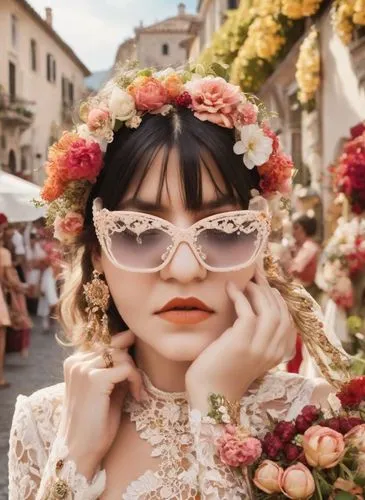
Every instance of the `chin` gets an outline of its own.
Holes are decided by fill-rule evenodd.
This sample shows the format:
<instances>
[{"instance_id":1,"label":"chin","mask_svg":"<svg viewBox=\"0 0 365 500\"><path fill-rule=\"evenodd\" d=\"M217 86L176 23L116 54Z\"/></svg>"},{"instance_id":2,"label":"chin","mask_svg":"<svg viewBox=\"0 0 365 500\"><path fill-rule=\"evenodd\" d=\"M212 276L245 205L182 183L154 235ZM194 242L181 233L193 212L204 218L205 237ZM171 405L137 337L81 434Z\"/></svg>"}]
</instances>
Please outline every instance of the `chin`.
<instances>
[{"instance_id":1,"label":"chin","mask_svg":"<svg viewBox=\"0 0 365 500\"><path fill-rule=\"evenodd\" d=\"M160 342L157 344L151 345L161 356L172 361L181 362L193 362L215 339L213 337L211 332L198 332L194 333L185 331L180 331L163 335L159 338Z\"/></svg>"}]
</instances>

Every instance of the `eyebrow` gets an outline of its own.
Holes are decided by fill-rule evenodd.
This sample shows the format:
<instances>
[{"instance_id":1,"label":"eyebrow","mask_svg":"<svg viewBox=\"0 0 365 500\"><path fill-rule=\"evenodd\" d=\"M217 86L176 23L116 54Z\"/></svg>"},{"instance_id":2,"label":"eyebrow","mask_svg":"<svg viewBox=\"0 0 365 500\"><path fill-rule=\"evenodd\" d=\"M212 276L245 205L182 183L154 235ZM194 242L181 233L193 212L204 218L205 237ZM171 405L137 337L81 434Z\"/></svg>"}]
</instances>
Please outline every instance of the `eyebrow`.
<instances>
[{"instance_id":1,"label":"eyebrow","mask_svg":"<svg viewBox=\"0 0 365 500\"><path fill-rule=\"evenodd\" d=\"M127 210L132 209L139 210L147 212L157 212L166 213L169 211L169 207L160 204L155 202L146 201L136 197L137 198L131 198L124 201L118 205L118 210ZM215 209L220 208L227 205L236 205L239 203L236 197L227 194L218 198L211 200L202 202L197 212L204 212Z\"/></svg>"}]
</instances>

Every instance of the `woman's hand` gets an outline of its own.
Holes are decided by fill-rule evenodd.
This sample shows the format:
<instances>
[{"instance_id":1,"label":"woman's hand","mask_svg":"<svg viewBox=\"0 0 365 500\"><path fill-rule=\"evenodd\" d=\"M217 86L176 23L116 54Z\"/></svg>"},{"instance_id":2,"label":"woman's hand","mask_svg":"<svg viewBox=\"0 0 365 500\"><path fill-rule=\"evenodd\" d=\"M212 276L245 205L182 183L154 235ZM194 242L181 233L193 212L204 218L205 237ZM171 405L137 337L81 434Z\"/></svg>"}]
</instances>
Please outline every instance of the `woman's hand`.
<instances>
[{"instance_id":1,"label":"woman's hand","mask_svg":"<svg viewBox=\"0 0 365 500\"><path fill-rule=\"evenodd\" d=\"M66 359L64 363L65 398L60 428L60 435L64 438L69 450L71 459L75 461L78 472L91 479L112 444L118 429L124 400L129 388L135 399L140 400L142 385L142 378L131 357L128 353L128 348L134 343L134 336L132 332L124 331L112 337L111 346L107 350L111 354L114 366L107 369L102 355L105 348L100 348L94 352L78 352Z\"/></svg>"},{"instance_id":2,"label":"woman's hand","mask_svg":"<svg viewBox=\"0 0 365 500\"><path fill-rule=\"evenodd\" d=\"M294 351L296 338L295 328L285 302L278 291L270 287L268 281L261 271L257 271L255 276L256 282L249 282L244 292L240 291L235 284L229 282L227 286L227 294L233 302L237 314L237 318L232 327L228 328L220 337L206 348L191 365L186 374L186 387L188 394L190 406L207 414L208 408L208 396L212 393L218 393L225 396L229 401L239 401L254 380L258 379L271 369L279 364L287 353Z\"/></svg>"}]
</instances>

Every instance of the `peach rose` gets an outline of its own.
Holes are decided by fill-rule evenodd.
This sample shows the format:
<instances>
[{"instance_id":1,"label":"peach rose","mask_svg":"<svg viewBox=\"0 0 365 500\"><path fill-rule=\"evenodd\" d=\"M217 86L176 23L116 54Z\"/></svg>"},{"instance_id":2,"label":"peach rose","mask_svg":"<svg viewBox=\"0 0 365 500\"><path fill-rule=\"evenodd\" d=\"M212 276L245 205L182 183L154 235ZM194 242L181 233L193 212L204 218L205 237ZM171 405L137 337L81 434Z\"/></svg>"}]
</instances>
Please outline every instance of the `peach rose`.
<instances>
[{"instance_id":1,"label":"peach rose","mask_svg":"<svg viewBox=\"0 0 365 500\"><path fill-rule=\"evenodd\" d=\"M84 219L82 215L78 213L74 212L68 212L64 218L62 218L59 216L56 217L54 225L55 229L54 233L54 237L63 243L68 244L72 242L76 236L80 234L83 228Z\"/></svg>"},{"instance_id":2,"label":"peach rose","mask_svg":"<svg viewBox=\"0 0 365 500\"><path fill-rule=\"evenodd\" d=\"M109 114L108 110L103 109L99 108L94 108L90 110L90 111L87 118L87 125L90 130L91 131L95 131L99 129L102 129L107 123L109 119Z\"/></svg>"},{"instance_id":3,"label":"peach rose","mask_svg":"<svg viewBox=\"0 0 365 500\"><path fill-rule=\"evenodd\" d=\"M151 77L142 77L130 86L129 90L134 97L137 110L148 111L159 109L167 103L168 99L168 93L165 87L158 79Z\"/></svg>"},{"instance_id":4,"label":"peach rose","mask_svg":"<svg viewBox=\"0 0 365 500\"><path fill-rule=\"evenodd\" d=\"M257 106L250 102L251 101L247 101L245 102L240 104L237 109L237 120L240 125L244 125L255 124L257 121L258 110Z\"/></svg>"},{"instance_id":5,"label":"peach rose","mask_svg":"<svg viewBox=\"0 0 365 500\"><path fill-rule=\"evenodd\" d=\"M315 483L312 475L309 469L301 463L297 463L287 468L282 476L280 485L281 489L285 496L292 499L299 499L303 500L308 498L315 492Z\"/></svg>"},{"instance_id":6,"label":"peach rose","mask_svg":"<svg viewBox=\"0 0 365 500\"><path fill-rule=\"evenodd\" d=\"M303 447L305 455L309 465L321 468L331 468L338 464L344 455L345 445L344 438L340 433L333 430L328 427L324 427L317 425L311 427L304 433L303 440Z\"/></svg>"},{"instance_id":7,"label":"peach rose","mask_svg":"<svg viewBox=\"0 0 365 500\"><path fill-rule=\"evenodd\" d=\"M193 80L184 85L192 98L192 108L196 117L203 121L209 121L223 127L229 128L233 128L236 110L241 98L240 88L229 83L220 77L206 78Z\"/></svg>"},{"instance_id":8,"label":"peach rose","mask_svg":"<svg viewBox=\"0 0 365 500\"><path fill-rule=\"evenodd\" d=\"M174 74L170 74L164 81L164 85L167 91L170 98L174 99L180 95L183 89L183 83L181 79L178 75Z\"/></svg>"},{"instance_id":9,"label":"peach rose","mask_svg":"<svg viewBox=\"0 0 365 500\"><path fill-rule=\"evenodd\" d=\"M350 445L356 447L361 453L365 453L365 424L360 424L362 425L358 425L349 431L344 437L346 445Z\"/></svg>"},{"instance_id":10,"label":"peach rose","mask_svg":"<svg viewBox=\"0 0 365 500\"><path fill-rule=\"evenodd\" d=\"M274 462L268 460L264 460L257 469L253 481L254 483L260 490L270 494L282 491L281 490L280 484L284 472L282 468Z\"/></svg>"}]
</instances>

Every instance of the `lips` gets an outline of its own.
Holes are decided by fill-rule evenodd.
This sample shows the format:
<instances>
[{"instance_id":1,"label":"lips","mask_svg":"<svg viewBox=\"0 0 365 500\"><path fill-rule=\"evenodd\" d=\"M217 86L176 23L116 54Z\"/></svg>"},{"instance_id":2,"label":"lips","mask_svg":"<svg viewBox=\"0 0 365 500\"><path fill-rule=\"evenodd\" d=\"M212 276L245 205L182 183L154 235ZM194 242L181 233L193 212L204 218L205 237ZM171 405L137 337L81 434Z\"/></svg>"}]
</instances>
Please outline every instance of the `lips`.
<instances>
[{"instance_id":1,"label":"lips","mask_svg":"<svg viewBox=\"0 0 365 500\"><path fill-rule=\"evenodd\" d=\"M175 298L167 303L156 313L160 318L172 323L179 324L194 324L199 323L209 318L209 317L215 312L200 300L194 297L187 298Z\"/></svg>"}]
</instances>

